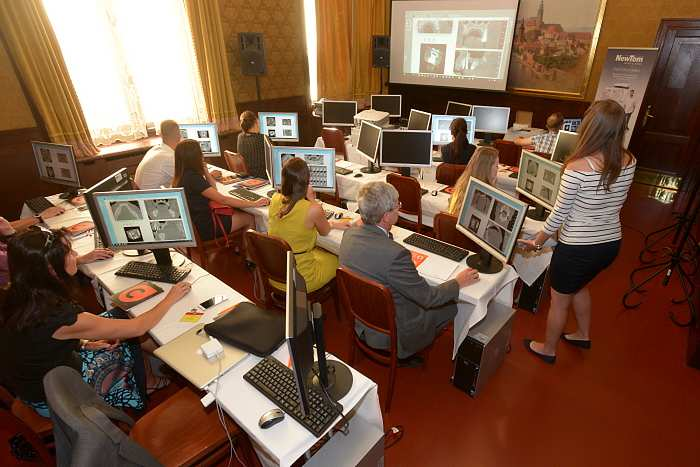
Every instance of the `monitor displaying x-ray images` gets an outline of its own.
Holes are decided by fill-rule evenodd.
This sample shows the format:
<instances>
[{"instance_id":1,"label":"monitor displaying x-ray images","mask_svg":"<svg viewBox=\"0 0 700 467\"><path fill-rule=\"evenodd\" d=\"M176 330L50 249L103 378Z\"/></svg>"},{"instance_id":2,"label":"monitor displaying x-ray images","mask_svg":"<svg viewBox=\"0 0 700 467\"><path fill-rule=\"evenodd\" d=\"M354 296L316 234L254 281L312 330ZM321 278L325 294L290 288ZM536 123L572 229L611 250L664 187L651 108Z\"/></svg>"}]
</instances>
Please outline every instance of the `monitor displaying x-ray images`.
<instances>
[{"instance_id":1,"label":"monitor displaying x-ray images","mask_svg":"<svg viewBox=\"0 0 700 467\"><path fill-rule=\"evenodd\" d=\"M282 168L287 161L294 158L301 158L306 161L310 172L310 183L314 190L320 192L335 192L336 187L335 160L335 149L331 148L301 147L274 146L272 149L272 183L274 187L280 189L282 182Z\"/></svg>"},{"instance_id":2,"label":"monitor displaying x-ray images","mask_svg":"<svg viewBox=\"0 0 700 467\"><path fill-rule=\"evenodd\" d=\"M180 124L179 127L182 139L191 139L198 142L202 151L204 157L218 157L221 155L220 150L217 127L215 123L199 123L197 124Z\"/></svg>"},{"instance_id":3,"label":"monitor displaying x-ray images","mask_svg":"<svg viewBox=\"0 0 700 467\"><path fill-rule=\"evenodd\" d=\"M260 133L268 136L271 141L290 142L299 142L298 114L295 112L260 112L258 115L260 129Z\"/></svg>"},{"instance_id":4,"label":"monitor displaying x-ray images","mask_svg":"<svg viewBox=\"0 0 700 467\"><path fill-rule=\"evenodd\" d=\"M467 138L470 144L474 144L475 132L475 117L454 115L432 115L431 129L432 135L432 145L442 145L449 144L452 140L452 136L450 126L453 120L459 118L464 119L467 125Z\"/></svg>"},{"instance_id":5,"label":"monitor displaying x-ray images","mask_svg":"<svg viewBox=\"0 0 700 467\"><path fill-rule=\"evenodd\" d=\"M516 191L537 203L547 209L552 210L556 201L560 184L562 164L539 156L529 151L523 150L520 161Z\"/></svg>"},{"instance_id":6,"label":"monitor displaying x-ray images","mask_svg":"<svg viewBox=\"0 0 700 467\"><path fill-rule=\"evenodd\" d=\"M76 188L81 186L77 167L76 160L72 146L60 144L44 142L32 141L31 143L40 180Z\"/></svg>"},{"instance_id":7,"label":"monitor displaying x-ray images","mask_svg":"<svg viewBox=\"0 0 700 467\"><path fill-rule=\"evenodd\" d=\"M101 238L106 246L116 249L157 249L195 246L196 244L184 188L169 188L171 189L138 190L92 193L97 215L93 220L101 225L100 231L105 233Z\"/></svg>"},{"instance_id":8,"label":"monitor displaying x-ray images","mask_svg":"<svg viewBox=\"0 0 700 467\"><path fill-rule=\"evenodd\" d=\"M467 186L465 198L458 216L457 229L492 255L504 263L508 261L514 248L527 211L527 204L508 195L500 190L472 177Z\"/></svg>"}]
</instances>

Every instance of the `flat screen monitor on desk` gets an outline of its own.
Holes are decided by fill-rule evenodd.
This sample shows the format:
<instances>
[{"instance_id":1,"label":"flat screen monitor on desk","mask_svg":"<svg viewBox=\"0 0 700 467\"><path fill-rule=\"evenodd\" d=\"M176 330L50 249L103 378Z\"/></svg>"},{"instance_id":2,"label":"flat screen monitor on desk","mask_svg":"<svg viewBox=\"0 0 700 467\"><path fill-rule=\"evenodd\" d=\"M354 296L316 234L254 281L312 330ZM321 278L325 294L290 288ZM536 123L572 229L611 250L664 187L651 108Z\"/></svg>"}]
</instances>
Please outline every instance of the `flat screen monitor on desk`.
<instances>
[{"instance_id":1,"label":"flat screen monitor on desk","mask_svg":"<svg viewBox=\"0 0 700 467\"><path fill-rule=\"evenodd\" d=\"M564 162L575 150L579 135L573 132L561 130L559 130L552 155L552 160L558 162Z\"/></svg>"},{"instance_id":2,"label":"flat screen monitor on desk","mask_svg":"<svg viewBox=\"0 0 700 467\"><path fill-rule=\"evenodd\" d=\"M539 156L529 151L523 150L521 154L516 191L539 205L537 209L528 212L528 217L538 220L545 220L547 215L545 210L552 210L556 201L560 184L561 172L562 164Z\"/></svg>"},{"instance_id":3,"label":"flat screen monitor on desk","mask_svg":"<svg viewBox=\"0 0 700 467\"><path fill-rule=\"evenodd\" d=\"M299 142L298 114L295 112L259 112L258 117L261 134L266 135L273 141L286 142Z\"/></svg>"},{"instance_id":4,"label":"flat screen monitor on desk","mask_svg":"<svg viewBox=\"0 0 700 467\"><path fill-rule=\"evenodd\" d=\"M378 160L377 160L382 132L382 128L362 120L359 134L357 148L361 155L366 158L368 162L368 166L361 169L362 173L377 173L381 171L377 164Z\"/></svg>"},{"instance_id":5,"label":"flat screen monitor on desk","mask_svg":"<svg viewBox=\"0 0 700 467\"><path fill-rule=\"evenodd\" d=\"M400 167L402 175L410 175L410 168L415 167L419 168L426 167L430 167L432 163L432 136L430 131L410 130L383 130L382 134L380 148L380 166L387 166Z\"/></svg>"},{"instance_id":6,"label":"flat screen monitor on desk","mask_svg":"<svg viewBox=\"0 0 700 467\"><path fill-rule=\"evenodd\" d=\"M268 177L268 181L272 182L272 150L273 146L270 139L265 134L264 136L265 164L266 172Z\"/></svg>"},{"instance_id":7,"label":"flat screen monitor on desk","mask_svg":"<svg viewBox=\"0 0 700 467\"><path fill-rule=\"evenodd\" d=\"M136 249L151 249L158 264L162 266L172 266L169 248L196 246L195 235L183 187L166 189L96 192L92 194L97 214L93 219L99 230L105 233L102 239L104 245L115 250Z\"/></svg>"},{"instance_id":8,"label":"flat screen monitor on desk","mask_svg":"<svg viewBox=\"0 0 700 467\"><path fill-rule=\"evenodd\" d=\"M458 216L457 229L480 246L482 251L467 258L467 264L482 273L498 273L509 259L515 246L517 238L524 220L527 208L526 204L479 180L471 177L467 186L464 201Z\"/></svg>"},{"instance_id":9,"label":"flat screen monitor on desk","mask_svg":"<svg viewBox=\"0 0 700 467\"><path fill-rule=\"evenodd\" d=\"M323 99L323 112L322 125L327 126L354 126L355 124L354 118L357 113L357 101L339 101Z\"/></svg>"},{"instance_id":10,"label":"flat screen monitor on desk","mask_svg":"<svg viewBox=\"0 0 700 467\"><path fill-rule=\"evenodd\" d=\"M86 190L83 194L85 201L92 218L95 219L98 217L97 206L94 199L93 194L99 192L113 192L133 189L133 185L126 168L122 168L105 178ZM103 228L103 223L96 222L95 227L100 239L105 238L105 232Z\"/></svg>"},{"instance_id":11,"label":"flat screen monitor on desk","mask_svg":"<svg viewBox=\"0 0 700 467\"><path fill-rule=\"evenodd\" d=\"M76 196L81 185L73 147L69 145L32 141L31 143L40 179L49 183L53 183L71 188L70 190L59 196L64 199L72 198Z\"/></svg>"},{"instance_id":12,"label":"flat screen monitor on desk","mask_svg":"<svg viewBox=\"0 0 700 467\"><path fill-rule=\"evenodd\" d=\"M411 109L410 112L407 127L408 130L428 130L430 125L431 114L426 112L420 111L415 109Z\"/></svg>"},{"instance_id":13,"label":"flat screen monitor on desk","mask_svg":"<svg viewBox=\"0 0 700 467\"><path fill-rule=\"evenodd\" d=\"M472 109L472 116L475 117L475 131L479 133L484 133L486 140L491 140L496 134L504 134L507 132L510 113L510 108L505 107L479 106L475 105Z\"/></svg>"},{"instance_id":14,"label":"flat screen monitor on desk","mask_svg":"<svg viewBox=\"0 0 700 467\"><path fill-rule=\"evenodd\" d=\"M432 115L431 131L432 135L432 144L435 145L440 146L448 144L452 141L452 136L450 126L453 120L459 118L464 119L467 125L467 138L470 143L474 145L475 131L474 117L469 116L449 115Z\"/></svg>"},{"instance_id":15,"label":"flat screen monitor on desk","mask_svg":"<svg viewBox=\"0 0 700 467\"><path fill-rule=\"evenodd\" d=\"M563 122L562 127L563 130L572 132L576 132L582 121L582 119L580 118L564 118Z\"/></svg>"},{"instance_id":16,"label":"flat screen monitor on desk","mask_svg":"<svg viewBox=\"0 0 700 467\"><path fill-rule=\"evenodd\" d=\"M371 95L371 107L373 110L382 111L389 113L389 117L401 117L401 113L402 95Z\"/></svg>"},{"instance_id":17,"label":"flat screen monitor on desk","mask_svg":"<svg viewBox=\"0 0 700 467\"><path fill-rule=\"evenodd\" d=\"M335 148L297 147L274 146L272 150L272 184L277 189L281 188L282 180L282 168L287 161L293 158L301 158L307 163L310 173L310 183L314 190L318 192L323 192L334 193L336 189L335 158Z\"/></svg>"},{"instance_id":18,"label":"flat screen monitor on desk","mask_svg":"<svg viewBox=\"0 0 700 467\"><path fill-rule=\"evenodd\" d=\"M472 107L470 104L466 104L452 101L448 101L445 113L447 115L454 115L467 116L471 115Z\"/></svg>"},{"instance_id":19,"label":"flat screen monitor on desk","mask_svg":"<svg viewBox=\"0 0 700 467\"><path fill-rule=\"evenodd\" d=\"M221 155L219 143L217 127L215 123L200 123L196 124L179 124L182 139L192 139L198 142L203 153L204 157L218 157Z\"/></svg>"}]
</instances>

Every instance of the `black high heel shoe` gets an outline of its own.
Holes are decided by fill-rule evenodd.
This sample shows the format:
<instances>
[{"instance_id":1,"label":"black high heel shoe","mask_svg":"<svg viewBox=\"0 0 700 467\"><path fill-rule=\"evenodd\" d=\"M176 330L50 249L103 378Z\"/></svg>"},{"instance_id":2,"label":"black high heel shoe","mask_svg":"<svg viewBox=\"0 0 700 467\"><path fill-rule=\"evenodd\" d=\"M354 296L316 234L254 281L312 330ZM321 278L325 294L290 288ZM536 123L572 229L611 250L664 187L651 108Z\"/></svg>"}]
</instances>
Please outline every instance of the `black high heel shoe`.
<instances>
[{"instance_id":1,"label":"black high heel shoe","mask_svg":"<svg viewBox=\"0 0 700 467\"><path fill-rule=\"evenodd\" d=\"M551 356L542 354L532 349L530 345L533 341L529 339L524 339L523 343L527 351L534 355L540 359L544 362L548 364L554 364L556 360L556 356Z\"/></svg>"}]
</instances>

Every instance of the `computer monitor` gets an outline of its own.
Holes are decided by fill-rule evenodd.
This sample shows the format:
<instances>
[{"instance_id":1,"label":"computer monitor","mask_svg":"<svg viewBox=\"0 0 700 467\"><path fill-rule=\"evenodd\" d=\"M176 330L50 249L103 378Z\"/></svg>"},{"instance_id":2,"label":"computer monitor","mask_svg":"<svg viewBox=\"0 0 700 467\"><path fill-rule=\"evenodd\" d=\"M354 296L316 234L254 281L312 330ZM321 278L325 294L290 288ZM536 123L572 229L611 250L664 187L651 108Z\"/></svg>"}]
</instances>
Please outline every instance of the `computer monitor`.
<instances>
[{"instance_id":1,"label":"computer monitor","mask_svg":"<svg viewBox=\"0 0 700 467\"><path fill-rule=\"evenodd\" d=\"M119 191L109 192L96 192L92 194L97 214L93 219L95 223L104 234L101 238L106 247L117 250L132 249L151 249L158 264L164 266L172 265L169 248L196 246L196 242L185 193L183 188L164 189Z\"/></svg>"},{"instance_id":2,"label":"computer monitor","mask_svg":"<svg viewBox=\"0 0 700 467\"><path fill-rule=\"evenodd\" d=\"M382 128L362 120L357 145L357 149L368 161L368 166L361 169L362 172L367 173L377 173L382 170L376 165L382 132Z\"/></svg>"},{"instance_id":3,"label":"computer monitor","mask_svg":"<svg viewBox=\"0 0 700 467\"><path fill-rule=\"evenodd\" d=\"M352 386L353 377L348 367L340 361L326 359L323 326L323 320L320 304L315 304L313 310L308 309L307 291L305 280L297 270L293 252L289 251L287 255L286 287L286 336L289 348L290 356L302 413L306 415L309 410L309 391L314 387L326 393L333 401L337 402L348 393ZM317 351L318 363L314 363L314 343Z\"/></svg>"},{"instance_id":4,"label":"computer monitor","mask_svg":"<svg viewBox=\"0 0 700 467\"><path fill-rule=\"evenodd\" d=\"M452 140L452 136L450 126L453 120L457 118L463 118L467 125L467 138L470 143L474 144L475 130L474 117L469 116L451 115L432 115L431 131L432 135L432 144L439 146L449 144Z\"/></svg>"},{"instance_id":5,"label":"computer monitor","mask_svg":"<svg viewBox=\"0 0 700 467\"><path fill-rule=\"evenodd\" d=\"M580 118L563 118L562 130L573 132L577 132L578 128L583 120Z\"/></svg>"},{"instance_id":6,"label":"computer monitor","mask_svg":"<svg viewBox=\"0 0 700 467\"><path fill-rule=\"evenodd\" d=\"M266 172L268 177L268 181L272 182L272 150L273 146L271 140L267 135L263 135L264 142L265 160L265 164Z\"/></svg>"},{"instance_id":7,"label":"computer monitor","mask_svg":"<svg viewBox=\"0 0 700 467\"><path fill-rule=\"evenodd\" d=\"M466 104L452 101L448 101L445 113L447 115L454 115L467 116L471 115L472 106L470 104Z\"/></svg>"},{"instance_id":8,"label":"computer monitor","mask_svg":"<svg viewBox=\"0 0 700 467\"><path fill-rule=\"evenodd\" d=\"M410 168L415 167L430 167L432 162L432 136L430 131L410 130L383 130L382 134L380 148L380 165L397 167L401 168L401 173L405 175L410 175Z\"/></svg>"},{"instance_id":9,"label":"computer monitor","mask_svg":"<svg viewBox=\"0 0 700 467\"><path fill-rule=\"evenodd\" d=\"M579 137L578 133L561 130L558 133L551 159L552 160L558 162L563 162L574 152Z\"/></svg>"},{"instance_id":10,"label":"computer monitor","mask_svg":"<svg viewBox=\"0 0 700 467\"><path fill-rule=\"evenodd\" d=\"M529 151L523 150L520 159L516 191L535 202L539 205L538 209L528 212L528 217L538 220L542 220L546 219L545 209L552 210L556 201L560 183L562 164L537 155Z\"/></svg>"},{"instance_id":11,"label":"computer monitor","mask_svg":"<svg viewBox=\"0 0 700 467\"><path fill-rule=\"evenodd\" d=\"M371 108L378 111L388 112L390 117L400 117L401 115L402 95L371 95Z\"/></svg>"},{"instance_id":12,"label":"computer monitor","mask_svg":"<svg viewBox=\"0 0 700 467\"><path fill-rule=\"evenodd\" d=\"M199 123L195 124L179 124L180 131L182 139L192 139L197 141L201 148L204 157L217 157L221 156L217 127L215 123Z\"/></svg>"},{"instance_id":13,"label":"computer monitor","mask_svg":"<svg viewBox=\"0 0 700 467\"><path fill-rule=\"evenodd\" d=\"M346 101L324 100L323 103L323 110L322 125L327 126L355 126L354 118L357 113L357 101Z\"/></svg>"},{"instance_id":14,"label":"computer monitor","mask_svg":"<svg viewBox=\"0 0 700 467\"><path fill-rule=\"evenodd\" d=\"M407 127L408 130L428 130L430 125L431 114L426 112L420 111L415 109L411 109L410 112Z\"/></svg>"},{"instance_id":15,"label":"computer monitor","mask_svg":"<svg viewBox=\"0 0 700 467\"><path fill-rule=\"evenodd\" d=\"M476 243L482 248L481 252L467 257L467 264L482 273L495 273L500 271L511 255L524 220L527 208L526 204L487 184L473 177L469 180L466 190L464 201L458 216L457 229Z\"/></svg>"},{"instance_id":16,"label":"computer monitor","mask_svg":"<svg viewBox=\"0 0 700 467\"><path fill-rule=\"evenodd\" d=\"M322 192L334 193L336 189L335 158L335 149L331 148L301 147L272 146L272 183L275 188L280 189L282 182L282 168L289 159L297 157L304 159L309 167L310 175L310 183L315 191Z\"/></svg>"},{"instance_id":17,"label":"computer monitor","mask_svg":"<svg viewBox=\"0 0 700 467\"><path fill-rule=\"evenodd\" d=\"M260 129L260 133L269 137L271 141L288 142L299 142L298 114L295 112L260 112L258 115Z\"/></svg>"},{"instance_id":18,"label":"computer monitor","mask_svg":"<svg viewBox=\"0 0 700 467\"><path fill-rule=\"evenodd\" d=\"M111 174L83 192L85 201L92 218L95 219L98 217L97 207L94 199L93 194L99 192L110 192L128 190L133 190L132 182L129 176L126 168L122 168ZM96 222L95 227L100 239L105 238L105 233L102 223Z\"/></svg>"},{"instance_id":19,"label":"computer monitor","mask_svg":"<svg viewBox=\"0 0 700 467\"><path fill-rule=\"evenodd\" d=\"M76 197L81 186L75 155L72 146L60 144L44 142L32 141L31 143L40 180L69 187L73 189L59 195L61 198L66 199Z\"/></svg>"},{"instance_id":20,"label":"computer monitor","mask_svg":"<svg viewBox=\"0 0 700 467\"><path fill-rule=\"evenodd\" d=\"M476 105L472 107L472 114L475 118L475 131L477 132L486 133L487 135L498 134L504 134L507 132L510 112L510 108L506 107L480 106Z\"/></svg>"}]
</instances>

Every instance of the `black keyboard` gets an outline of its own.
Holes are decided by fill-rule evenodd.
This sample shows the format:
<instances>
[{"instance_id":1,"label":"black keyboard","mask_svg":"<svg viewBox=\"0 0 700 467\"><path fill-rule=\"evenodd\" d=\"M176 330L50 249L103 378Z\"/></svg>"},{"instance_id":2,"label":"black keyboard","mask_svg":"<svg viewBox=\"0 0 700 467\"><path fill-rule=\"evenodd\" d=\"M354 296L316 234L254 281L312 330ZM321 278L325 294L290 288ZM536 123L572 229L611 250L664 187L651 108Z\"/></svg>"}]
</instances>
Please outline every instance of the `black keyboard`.
<instances>
[{"instance_id":1,"label":"black keyboard","mask_svg":"<svg viewBox=\"0 0 700 467\"><path fill-rule=\"evenodd\" d=\"M231 190L230 189L229 194L240 199L251 201L256 201L261 198L263 198L263 196L257 194L247 189L243 188L235 188Z\"/></svg>"},{"instance_id":2,"label":"black keyboard","mask_svg":"<svg viewBox=\"0 0 700 467\"><path fill-rule=\"evenodd\" d=\"M315 436L320 437L339 415L342 411L342 405L337 403L330 403L319 389L313 388L309 391L309 413L302 417L295 379L293 371L273 357L265 357L242 377L269 399L303 426Z\"/></svg>"},{"instance_id":3,"label":"black keyboard","mask_svg":"<svg viewBox=\"0 0 700 467\"><path fill-rule=\"evenodd\" d=\"M469 255L469 251L455 246L420 234L414 233L405 238L403 241L406 244L414 246L454 261L459 262Z\"/></svg>"},{"instance_id":4,"label":"black keyboard","mask_svg":"<svg viewBox=\"0 0 700 467\"><path fill-rule=\"evenodd\" d=\"M176 283L184 279L190 273L190 269L186 268L180 268L172 266L163 266L151 263L135 261L131 261L120 268L115 274L118 276L128 277L132 278L170 283Z\"/></svg>"},{"instance_id":5,"label":"black keyboard","mask_svg":"<svg viewBox=\"0 0 700 467\"><path fill-rule=\"evenodd\" d=\"M422 196L428 193L429 191L429 190L422 188L421 189L421 196Z\"/></svg>"},{"instance_id":6,"label":"black keyboard","mask_svg":"<svg viewBox=\"0 0 700 467\"><path fill-rule=\"evenodd\" d=\"M343 175L347 175L352 173L352 170L340 167L336 167L335 170L336 174Z\"/></svg>"},{"instance_id":7,"label":"black keyboard","mask_svg":"<svg viewBox=\"0 0 700 467\"><path fill-rule=\"evenodd\" d=\"M54 207L54 206L49 200L44 197L39 196L39 197L32 198L25 201L25 203L34 213L39 214L45 210Z\"/></svg>"},{"instance_id":8,"label":"black keyboard","mask_svg":"<svg viewBox=\"0 0 700 467\"><path fill-rule=\"evenodd\" d=\"M335 212L331 210L324 210L324 214L327 220L328 219L329 219L335 215Z\"/></svg>"}]
</instances>

